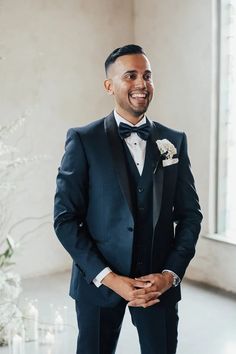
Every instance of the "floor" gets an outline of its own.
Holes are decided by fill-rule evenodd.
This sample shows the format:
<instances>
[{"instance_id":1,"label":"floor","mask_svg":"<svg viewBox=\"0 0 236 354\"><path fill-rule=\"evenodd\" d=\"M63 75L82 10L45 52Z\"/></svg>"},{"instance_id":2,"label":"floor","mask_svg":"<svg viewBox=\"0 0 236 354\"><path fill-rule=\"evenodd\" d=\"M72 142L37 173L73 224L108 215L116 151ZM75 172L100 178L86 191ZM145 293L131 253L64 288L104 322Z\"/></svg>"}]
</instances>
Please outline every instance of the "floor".
<instances>
[{"instance_id":1,"label":"floor","mask_svg":"<svg viewBox=\"0 0 236 354\"><path fill-rule=\"evenodd\" d=\"M178 354L236 354L236 298L226 296L213 290L202 288L188 282L183 283L183 301L180 302L179 309L180 320L179 333L179 341ZM23 292L20 299L21 304L28 301L38 299L35 301L39 310L39 319L41 327L52 323L52 314L57 310L61 313L66 324L64 331L55 335L55 343L51 345L41 344L37 342L32 342L26 343L24 354L75 354L77 331L73 300L68 297L69 276L68 272L55 275L31 279L23 282ZM140 354L136 332L130 321L128 311L125 317L117 350L117 354ZM6 346L0 349L0 354L11 354Z\"/></svg>"}]
</instances>

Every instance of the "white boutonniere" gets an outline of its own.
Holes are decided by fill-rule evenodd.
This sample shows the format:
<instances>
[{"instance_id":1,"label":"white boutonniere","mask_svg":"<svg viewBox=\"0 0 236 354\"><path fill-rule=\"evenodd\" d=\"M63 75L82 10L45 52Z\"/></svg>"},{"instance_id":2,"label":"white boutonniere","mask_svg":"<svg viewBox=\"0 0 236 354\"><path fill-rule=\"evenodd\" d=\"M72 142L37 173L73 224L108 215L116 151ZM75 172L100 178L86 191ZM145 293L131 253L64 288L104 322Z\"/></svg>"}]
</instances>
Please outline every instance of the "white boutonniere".
<instances>
[{"instance_id":1,"label":"white boutonniere","mask_svg":"<svg viewBox=\"0 0 236 354\"><path fill-rule=\"evenodd\" d=\"M162 160L163 167L178 163L178 158L173 158L173 156L177 154L177 151L174 145L167 139L163 139L161 140L157 140L156 143L160 152Z\"/></svg>"}]
</instances>

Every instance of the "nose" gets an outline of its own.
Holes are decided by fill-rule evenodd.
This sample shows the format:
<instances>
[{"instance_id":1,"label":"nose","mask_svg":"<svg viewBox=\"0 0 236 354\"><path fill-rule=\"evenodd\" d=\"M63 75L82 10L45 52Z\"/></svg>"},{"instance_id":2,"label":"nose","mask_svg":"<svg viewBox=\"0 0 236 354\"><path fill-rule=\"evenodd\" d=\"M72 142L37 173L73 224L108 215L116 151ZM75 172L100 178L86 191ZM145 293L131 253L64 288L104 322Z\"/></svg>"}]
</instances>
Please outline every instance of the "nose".
<instances>
[{"instance_id":1,"label":"nose","mask_svg":"<svg viewBox=\"0 0 236 354\"><path fill-rule=\"evenodd\" d=\"M138 76L135 83L136 88L138 88L142 89L146 88L146 82L142 76Z\"/></svg>"}]
</instances>

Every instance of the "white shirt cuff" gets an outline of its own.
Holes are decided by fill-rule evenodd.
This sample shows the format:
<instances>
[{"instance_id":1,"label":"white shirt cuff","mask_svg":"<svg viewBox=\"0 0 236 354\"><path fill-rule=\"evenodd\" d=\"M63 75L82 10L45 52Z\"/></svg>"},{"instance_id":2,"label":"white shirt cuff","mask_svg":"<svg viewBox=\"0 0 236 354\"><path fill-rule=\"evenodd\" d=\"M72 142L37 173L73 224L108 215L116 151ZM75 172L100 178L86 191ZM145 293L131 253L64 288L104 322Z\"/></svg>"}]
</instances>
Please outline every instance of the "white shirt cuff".
<instances>
[{"instance_id":1,"label":"white shirt cuff","mask_svg":"<svg viewBox=\"0 0 236 354\"><path fill-rule=\"evenodd\" d=\"M100 287L102 284L101 282L105 277L107 275L111 272L113 271L108 267L107 267L105 268L93 279L93 283L94 283L96 287Z\"/></svg>"},{"instance_id":2,"label":"white shirt cuff","mask_svg":"<svg viewBox=\"0 0 236 354\"><path fill-rule=\"evenodd\" d=\"M172 274L174 278L173 287L174 287L178 286L181 281L181 280L178 275L174 272L170 270L166 269L165 268L162 272L162 273L164 272L168 272Z\"/></svg>"}]
</instances>

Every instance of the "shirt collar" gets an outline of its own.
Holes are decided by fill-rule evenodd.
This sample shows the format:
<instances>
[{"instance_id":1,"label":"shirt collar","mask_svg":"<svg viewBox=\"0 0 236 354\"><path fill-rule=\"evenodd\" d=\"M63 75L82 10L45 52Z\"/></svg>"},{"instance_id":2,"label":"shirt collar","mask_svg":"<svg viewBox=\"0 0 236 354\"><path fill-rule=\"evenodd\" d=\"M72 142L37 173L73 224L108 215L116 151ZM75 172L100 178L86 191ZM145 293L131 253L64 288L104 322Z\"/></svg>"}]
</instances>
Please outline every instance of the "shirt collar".
<instances>
[{"instance_id":1,"label":"shirt collar","mask_svg":"<svg viewBox=\"0 0 236 354\"><path fill-rule=\"evenodd\" d=\"M135 126L137 127L142 125L146 123L146 119L147 121L145 114L144 117L135 125L131 123L122 117L114 110L114 116L118 127L121 122L122 122L126 124L131 126Z\"/></svg>"}]
</instances>

